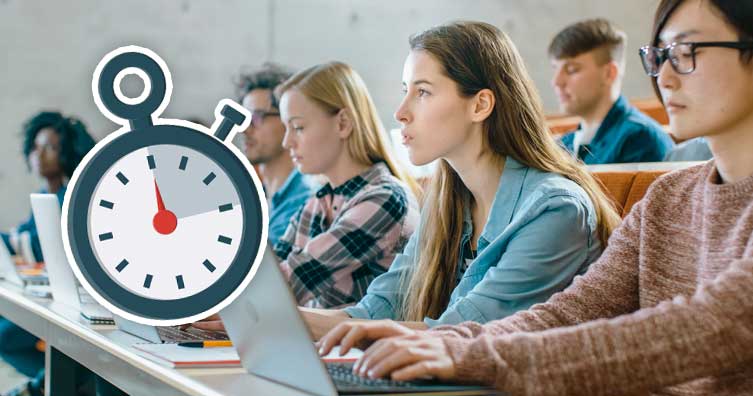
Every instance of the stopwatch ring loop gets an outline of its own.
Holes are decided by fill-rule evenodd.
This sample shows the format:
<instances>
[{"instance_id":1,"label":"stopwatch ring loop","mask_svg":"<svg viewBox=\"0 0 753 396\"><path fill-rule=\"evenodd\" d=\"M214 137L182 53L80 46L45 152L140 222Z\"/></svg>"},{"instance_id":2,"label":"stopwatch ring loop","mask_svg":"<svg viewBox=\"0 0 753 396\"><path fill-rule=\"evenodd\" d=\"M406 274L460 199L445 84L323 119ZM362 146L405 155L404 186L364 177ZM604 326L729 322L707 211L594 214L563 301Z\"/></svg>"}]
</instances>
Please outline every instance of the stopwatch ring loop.
<instances>
[{"instance_id":1,"label":"stopwatch ring loop","mask_svg":"<svg viewBox=\"0 0 753 396\"><path fill-rule=\"evenodd\" d=\"M144 121L150 123L151 116L159 107L165 97L166 91L166 84L165 75L159 64L147 55L136 52L127 52L118 55L111 59L104 67L101 72L98 84L99 95L103 105L114 115L120 118L131 121L131 125L140 124ZM115 92L115 80L119 73L128 68L136 68L142 70L150 80L151 88L147 96L141 103L133 104L126 104L118 98Z\"/></svg>"}]
</instances>

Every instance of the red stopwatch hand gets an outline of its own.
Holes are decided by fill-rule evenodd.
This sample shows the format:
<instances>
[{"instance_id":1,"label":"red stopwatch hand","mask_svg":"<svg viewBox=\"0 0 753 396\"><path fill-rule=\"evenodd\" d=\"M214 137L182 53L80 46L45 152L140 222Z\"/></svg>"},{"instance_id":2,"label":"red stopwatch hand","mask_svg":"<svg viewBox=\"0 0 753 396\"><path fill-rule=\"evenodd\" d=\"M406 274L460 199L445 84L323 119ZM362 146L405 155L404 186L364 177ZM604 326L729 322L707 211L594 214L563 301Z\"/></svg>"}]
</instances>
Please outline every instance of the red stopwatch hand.
<instances>
[{"instance_id":1,"label":"red stopwatch hand","mask_svg":"<svg viewBox=\"0 0 753 396\"><path fill-rule=\"evenodd\" d=\"M155 178L155 187L157 203L157 212L153 218L153 228L159 233L165 235L171 234L177 228L177 218L174 213L166 209L160 193L160 191Z\"/></svg>"}]
</instances>

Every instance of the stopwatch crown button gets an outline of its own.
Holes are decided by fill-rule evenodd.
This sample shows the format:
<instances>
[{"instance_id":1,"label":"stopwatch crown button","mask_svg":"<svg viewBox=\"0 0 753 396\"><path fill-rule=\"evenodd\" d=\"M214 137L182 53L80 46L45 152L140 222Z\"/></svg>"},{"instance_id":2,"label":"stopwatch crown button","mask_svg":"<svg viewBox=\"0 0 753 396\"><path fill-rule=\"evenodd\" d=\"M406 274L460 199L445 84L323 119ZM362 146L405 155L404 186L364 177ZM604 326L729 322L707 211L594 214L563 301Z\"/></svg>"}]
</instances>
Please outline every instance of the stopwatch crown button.
<instances>
[{"instance_id":1,"label":"stopwatch crown button","mask_svg":"<svg viewBox=\"0 0 753 396\"><path fill-rule=\"evenodd\" d=\"M222 116L228 119L236 125L241 125L245 121L246 117L245 115L229 105L225 105L220 112Z\"/></svg>"}]
</instances>

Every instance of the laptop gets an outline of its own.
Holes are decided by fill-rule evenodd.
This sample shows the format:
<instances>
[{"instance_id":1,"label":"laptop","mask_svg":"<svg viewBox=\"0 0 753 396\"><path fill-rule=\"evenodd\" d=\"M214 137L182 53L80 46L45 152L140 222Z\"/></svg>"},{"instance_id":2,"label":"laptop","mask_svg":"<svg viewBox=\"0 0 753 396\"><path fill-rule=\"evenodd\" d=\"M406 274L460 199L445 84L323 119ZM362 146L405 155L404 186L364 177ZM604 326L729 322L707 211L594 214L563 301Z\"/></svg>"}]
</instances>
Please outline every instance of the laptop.
<instances>
[{"instance_id":1,"label":"laptop","mask_svg":"<svg viewBox=\"0 0 753 396\"><path fill-rule=\"evenodd\" d=\"M296 301L280 269L273 253L268 247L264 253L263 259L251 283L235 301L221 311L220 315L229 336L237 350L243 366L249 373L311 393L322 396L353 394L427 394L480 395L499 394L495 389L476 386L455 385L426 380L405 382L382 379L373 380L352 375L352 363L325 363L320 359L308 329L298 310Z\"/></svg>"},{"instance_id":2,"label":"laptop","mask_svg":"<svg viewBox=\"0 0 753 396\"><path fill-rule=\"evenodd\" d=\"M56 194L31 194L30 199L41 246L50 283L53 299L75 308L79 310L84 318L91 323L98 324L114 324L112 314L93 300L79 284L68 263L63 245L61 222L61 212Z\"/></svg>"},{"instance_id":3,"label":"laptop","mask_svg":"<svg viewBox=\"0 0 753 396\"><path fill-rule=\"evenodd\" d=\"M0 278L23 288L24 293L35 296L44 297L49 297L51 294L47 274L36 274L30 275L19 269L15 263L6 245L0 241Z\"/></svg>"},{"instance_id":4,"label":"laptop","mask_svg":"<svg viewBox=\"0 0 753 396\"><path fill-rule=\"evenodd\" d=\"M131 321L114 314L115 323L119 330L138 337L150 343L161 344L172 344L184 342L189 342L213 340L228 340L227 333L221 332L209 331L190 327L186 329L182 329L178 326L155 327L155 326L146 325Z\"/></svg>"}]
</instances>

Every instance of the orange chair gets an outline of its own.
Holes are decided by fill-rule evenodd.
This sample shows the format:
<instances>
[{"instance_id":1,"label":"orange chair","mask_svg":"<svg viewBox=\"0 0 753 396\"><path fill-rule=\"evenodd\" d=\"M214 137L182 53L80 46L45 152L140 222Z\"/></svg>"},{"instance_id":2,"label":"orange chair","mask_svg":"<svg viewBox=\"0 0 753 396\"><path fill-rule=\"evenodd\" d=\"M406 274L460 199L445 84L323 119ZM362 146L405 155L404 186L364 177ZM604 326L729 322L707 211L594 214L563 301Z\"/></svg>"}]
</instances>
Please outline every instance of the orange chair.
<instances>
[{"instance_id":1,"label":"orange chair","mask_svg":"<svg viewBox=\"0 0 753 396\"><path fill-rule=\"evenodd\" d=\"M667 171L624 171L622 172L594 172L594 176L600 181L604 189L612 199L616 208L623 218L627 215L635 204L642 199L651 183Z\"/></svg>"},{"instance_id":2,"label":"orange chair","mask_svg":"<svg viewBox=\"0 0 753 396\"><path fill-rule=\"evenodd\" d=\"M613 171L611 172L594 172L594 175L602 185L602 187L612 200L618 213L624 218L632 208L645 194L650 184L657 178L668 171ZM419 184L426 189L430 181L430 177L423 177L418 179Z\"/></svg>"}]
</instances>

